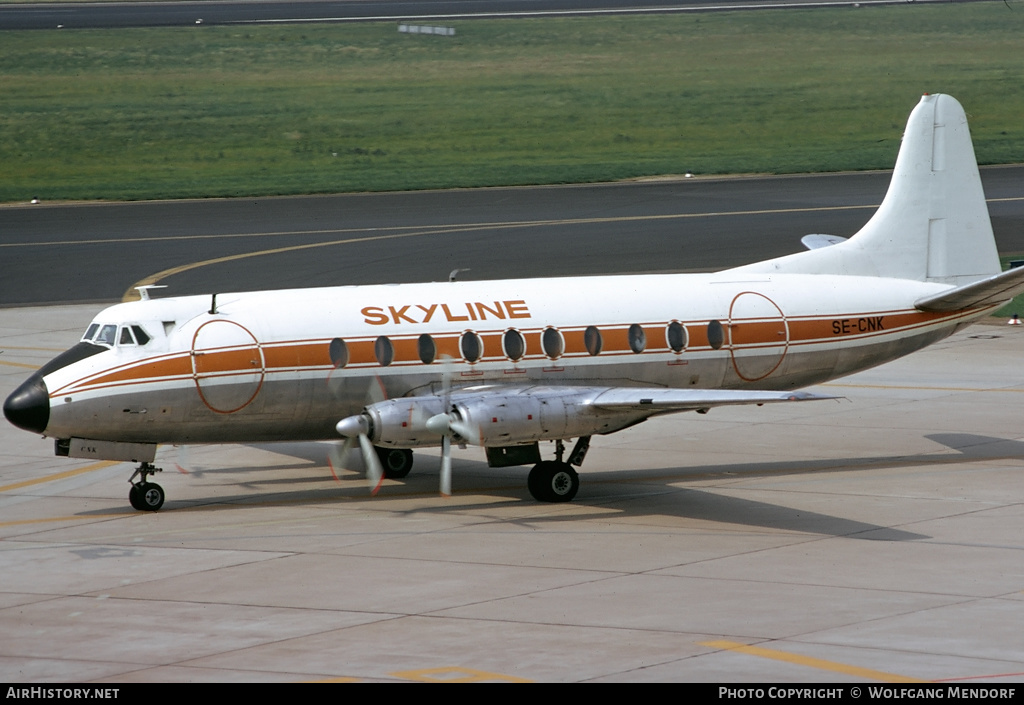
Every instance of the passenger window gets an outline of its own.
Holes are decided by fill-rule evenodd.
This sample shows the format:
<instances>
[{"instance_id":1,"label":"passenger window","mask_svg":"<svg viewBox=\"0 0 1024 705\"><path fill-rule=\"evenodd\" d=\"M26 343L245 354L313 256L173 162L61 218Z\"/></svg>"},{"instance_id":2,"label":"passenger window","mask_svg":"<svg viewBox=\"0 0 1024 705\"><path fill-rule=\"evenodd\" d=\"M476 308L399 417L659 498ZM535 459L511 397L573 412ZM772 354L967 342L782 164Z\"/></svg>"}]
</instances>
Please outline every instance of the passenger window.
<instances>
[{"instance_id":1,"label":"passenger window","mask_svg":"<svg viewBox=\"0 0 1024 705\"><path fill-rule=\"evenodd\" d=\"M482 354L482 343L480 337L474 332L468 331L462 334L460 341L460 349L465 360L472 363L478 361Z\"/></svg>"},{"instance_id":2,"label":"passenger window","mask_svg":"<svg viewBox=\"0 0 1024 705\"><path fill-rule=\"evenodd\" d=\"M334 338L329 345L329 356L332 363L335 368L343 368L348 364L349 358L349 353L345 341L339 338Z\"/></svg>"},{"instance_id":3,"label":"passenger window","mask_svg":"<svg viewBox=\"0 0 1024 705\"><path fill-rule=\"evenodd\" d=\"M707 335L710 346L714 349L720 349L724 343L724 329L720 321L716 320L713 320L709 322L707 329Z\"/></svg>"},{"instance_id":4,"label":"passenger window","mask_svg":"<svg viewBox=\"0 0 1024 705\"><path fill-rule=\"evenodd\" d=\"M526 345L524 337L520 331L513 329L508 329L503 336L503 345L506 356L514 362L519 361L525 354L525 349Z\"/></svg>"},{"instance_id":5,"label":"passenger window","mask_svg":"<svg viewBox=\"0 0 1024 705\"><path fill-rule=\"evenodd\" d=\"M385 367L390 365L394 358L394 349L390 340L385 336L379 336L375 342L374 348L376 357L380 365Z\"/></svg>"},{"instance_id":6,"label":"passenger window","mask_svg":"<svg viewBox=\"0 0 1024 705\"><path fill-rule=\"evenodd\" d=\"M584 342L587 352L593 356L600 354L603 346L603 341L599 329L594 326L589 326L584 333Z\"/></svg>"},{"instance_id":7,"label":"passenger window","mask_svg":"<svg viewBox=\"0 0 1024 705\"><path fill-rule=\"evenodd\" d=\"M544 352L550 359L554 360L562 356L564 349L564 341L560 332L555 328L546 328L542 335L542 347Z\"/></svg>"},{"instance_id":8,"label":"passenger window","mask_svg":"<svg viewBox=\"0 0 1024 705\"><path fill-rule=\"evenodd\" d=\"M630 326L628 333L628 340L630 348L634 353L640 353L644 351L646 347L646 336L642 327L636 323Z\"/></svg>"},{"instance_id":9,"label":"passenger window","mask_svg":"<svg viewBox=\"0 0 1024 705\"><path fill-rule=\"evenodd\" d=\"M685 327L677 321L672 321L668 326L666 332L666 340L671 350L676 353L680 353L686 348L688 335Z\"/></svg>"},{"instance_id":10,"label":"passenger window","mask_svg":"<svg viewBox=\"0 0 1024 705\"><path fill-rule=\"evenodd\" d=\"M436 358L437 349L436 344L432 337L428 334L421 334L418 340L418 352L420 360L425 364L431 364Z\"/></svg>"}]
</instances>

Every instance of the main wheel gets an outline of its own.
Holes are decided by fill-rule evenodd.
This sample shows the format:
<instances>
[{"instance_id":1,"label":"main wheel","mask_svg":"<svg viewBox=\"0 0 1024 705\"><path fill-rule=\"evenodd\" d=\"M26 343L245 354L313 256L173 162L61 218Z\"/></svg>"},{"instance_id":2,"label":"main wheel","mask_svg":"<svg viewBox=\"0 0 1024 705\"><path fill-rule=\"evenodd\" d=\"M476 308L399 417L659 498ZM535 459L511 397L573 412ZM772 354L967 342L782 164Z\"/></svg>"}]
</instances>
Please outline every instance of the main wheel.
<instances>
[{"instance_id":1,"label":"main wheel","mask_svg":"<svg viewBox=\"0 0 1024 705\"><path fill-rule=\"evenodd\" d=\"M155 483L145 482L133 486L139 505L135 508L145 511L158 511L162 506L165 499L165 494L161 486Z\"/></svg>"},{"instance_id":2,"label":"main wheel","mask_svg":"<svg viewBox=\"0 0 1024 705\"><path fill-rule=\"evenodd\" d=\"M140 490L140 486L132 483L129 495L129 499L131 506L135 509L140 511L144 510L143 501Z\"/></svg>"},{"instance_id":3,"label":"main wheel","mask_svg":"<svg viewBox=\"0 0 1024 705\"><path fill-rule=\"evenodd\" d=\"M413 454L411 449L403 449L385 448L377 447L376 451L381 462L385 477L392 479L400 479L406 477L412 469L413 461Z\"/></svg>"},{"instance_id":4,"label":"main wheel","mask_svg":"<svg viewBox=\"0 0 1024 705\"><path fill-rule=\"evenodd\" d=\"M567 463L554 461L543 461L534 466L528 477L528 488L532 496L538 501L551 502L567 502L572 500L578 492L579 486L579 477L573 467Z\"/></svg>"}]
</instances>

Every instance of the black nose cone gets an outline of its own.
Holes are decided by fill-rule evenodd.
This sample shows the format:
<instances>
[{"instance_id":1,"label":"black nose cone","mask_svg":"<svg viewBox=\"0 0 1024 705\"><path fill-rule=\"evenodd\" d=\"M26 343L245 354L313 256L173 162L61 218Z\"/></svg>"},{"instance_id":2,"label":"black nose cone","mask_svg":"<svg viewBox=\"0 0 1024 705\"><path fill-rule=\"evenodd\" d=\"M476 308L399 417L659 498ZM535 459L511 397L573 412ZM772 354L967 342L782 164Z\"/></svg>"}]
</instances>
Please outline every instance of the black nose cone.
<instances>
[{"instance_id":1,"label":"black nose cone","mask_svg":"<svg viewBox=\"0 0 1024 705\"><path fill-rule=\"evenodd\" d=\"M32 432L43 433L48 425L50 409L48 390L41 376L33 375L14 391L4 402L3 411L6 418L13 424L18 427Z\"/></svg>"}]
</instances>

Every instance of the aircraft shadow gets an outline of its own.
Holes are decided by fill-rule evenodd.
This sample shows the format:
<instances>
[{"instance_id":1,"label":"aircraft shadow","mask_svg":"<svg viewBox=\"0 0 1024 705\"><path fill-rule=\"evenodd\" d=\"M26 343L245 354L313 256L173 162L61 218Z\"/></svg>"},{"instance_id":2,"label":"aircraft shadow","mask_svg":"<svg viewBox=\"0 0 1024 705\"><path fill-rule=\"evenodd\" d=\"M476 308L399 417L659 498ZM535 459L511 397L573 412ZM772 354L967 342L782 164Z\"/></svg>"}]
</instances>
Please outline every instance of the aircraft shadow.
<instances>
[{"instance_id":1,"label":"aircraft shadow","mask_svg":"<svg viewBox=\"0 0 1024 705\"><path fill-rule=\"evenodd\" d=\"M716 477L775 477L875 469L880 467L956 463L1004 458L1024 458L1024 442L968 433L943 433L924 436L959 453L955 455L924 454L795 461L759 462L705 466L686 466L604 472L589 476L581 471L582 490L573 502L574 506L612 508L628 516L666 515L680 518L864 540L889 541L913 541L931 537L895 528L761 501L728 496L704 488L684 487L687 482L707 481ZM354 457L351 470L336 470L337 482L330 488L294 489L297 484L317 485L334 478L326 462L330 447L324 443L290 442L269 444L249 444L253 448L270 451L292 460L247 470L251 479L238 482L239 467L204 468L192 474L199 478L207 475L251 493L213 497L209 502L174 502L172 483L165 511L185 506L216 510L251 507L254 498L250 491L266 492L257 499L262 503L316 503L340 498L378 502L393 498L434 495L438 490L438 462L434 453L422 453L414 471L396 487L391 480L378 497L370 497L359 459ZM455 492L453 498L433 506L400 510L410 514L480 510L479 502L459 502L459 492L501 497L506 503L535 502L525 488L528 467L493 469L481 461L454 459ZM525 524L580 521L578 512L556 512L510 520ZM304 477L279 477L276 472L302 469L319 470ZM251 480L252 472L267 476ZM278 491L283 486L292 487L292 491Z\"/></svg>"}]
</instances>

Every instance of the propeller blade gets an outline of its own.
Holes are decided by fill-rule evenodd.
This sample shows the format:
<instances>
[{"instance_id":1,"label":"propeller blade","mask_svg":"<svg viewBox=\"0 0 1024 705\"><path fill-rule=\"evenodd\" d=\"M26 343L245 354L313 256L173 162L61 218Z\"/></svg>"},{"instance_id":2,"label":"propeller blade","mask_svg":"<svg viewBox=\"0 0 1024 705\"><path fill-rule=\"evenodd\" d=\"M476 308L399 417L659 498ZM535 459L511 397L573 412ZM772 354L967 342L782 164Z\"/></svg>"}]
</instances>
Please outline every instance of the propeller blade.
<instances>
[{"instance_id":1,"label":"propeller blade","mask_svg":"<svg viewBox=\"0 0 1024 705\"><path fill-rule=\"evenodd\" d=\"M371 490L371 494L376 495L379 491L382 485L384 475L383 470L375 449L368 436L364 434L360 434L358 438L362 451L367 477Z\"/></svg>"},{"instance_id":2,"label":"propeller blade","mask_svg":"<svg viewBox=\"0 0 1024 705\"><path fill-rule=\"evenodd\" d=\"M451 402L451 395L453 371L452 360L448 355L441 356L442 372L441 379L442 385L441 390L442 412L428 419L425 423L425 427L430 432L441 436L440 494L444 497L451 497L451 484L452 470L451 451L453 427L453 416Z\"/></svg>"},{"instance_id":3,"label":"propeller blade","mask_svg":"<svg viewBox=\"0 0 1024 705\"><path fill-rule=\"evenodd\" d=\"M444 435L442 439L441 454L440 487L440 494L445 497L451 497L451 477L452 473L451 450L451 439L449 435Z\"/></svg>"},{"instance_id":4,"label":"propeller blade","mask_svg":"<svg viewBox=\"0 0 1024 705\"><path fill-rule=\"evenodd\" d=\"M448 428L451 432L456 434L466 441L470 441L475 438L479 439L479 434L477 428L462 420L449 418Z\"/></svg>"},{"instance_id":5,"label":"propeller blade","mask_svg":"<svg viewBox=\"0 0 1024 705\"><path fill-rule=\"evenodd\" d=\"M177 456L176 467L180 474L189 474L192 466L191 464L190 457L189 446L185 445L179 445L177 448Z\"/></svg>"},{"instance_id":6,"label":"propeller blade","mask_svg":"<svg viewBox=\"0 0 1024 705\"><path fill-rule=\"evenodd\" d=\"M357 439L353 437L347 437L342 444L332 443L330 449L328 456L328 465L335 480L340 481L337 471L344 470L349 470L348 463L350 454L356 443Z\"/></svg>"}]
</instances>

